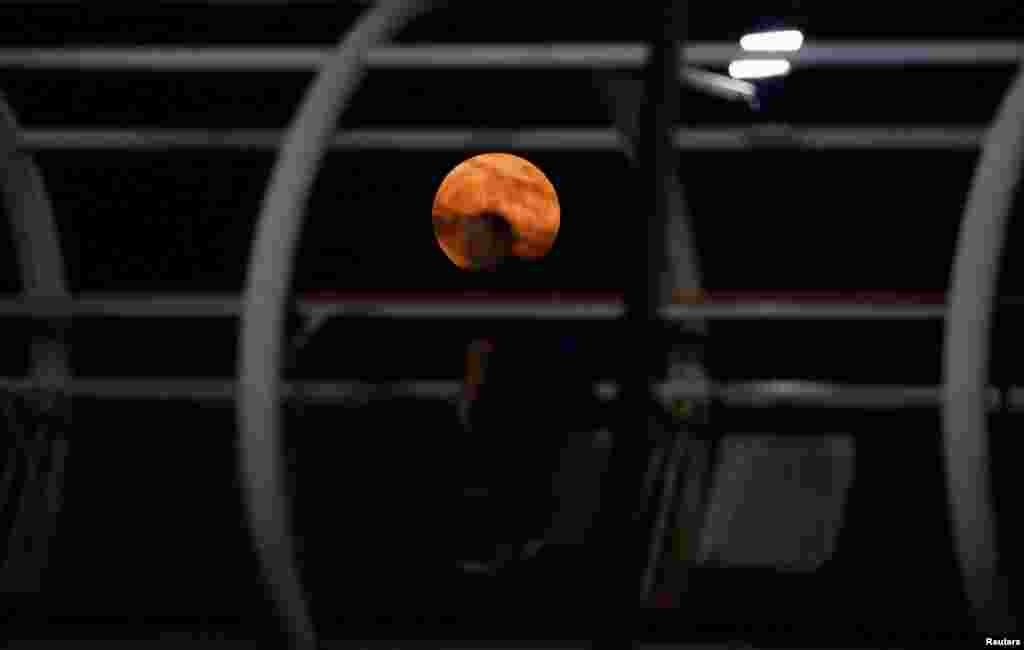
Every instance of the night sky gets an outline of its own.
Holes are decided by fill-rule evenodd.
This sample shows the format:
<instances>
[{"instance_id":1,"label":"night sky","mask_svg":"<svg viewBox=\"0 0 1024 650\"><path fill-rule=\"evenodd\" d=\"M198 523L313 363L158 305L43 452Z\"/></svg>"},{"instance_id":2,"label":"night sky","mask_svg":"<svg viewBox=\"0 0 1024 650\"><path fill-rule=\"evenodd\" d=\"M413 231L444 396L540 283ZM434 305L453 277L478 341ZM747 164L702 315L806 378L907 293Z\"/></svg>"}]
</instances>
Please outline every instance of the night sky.
<instances>
[{"instance_id":1,"label":"night sky","mask_svg":"<svg viewBox=\"0 0 1024 650\"><path fill-rule=\"evenodd\" d=\"M679 164L707 287L727 291L843 290L930 293L947 290L957 230L977 154L958 151L770 151L679 153ZM267 610L242 525L233 474L233 414L228 405L83 403L77 404L65 521L52 580L64 611L114 616L172 613L250 617ZM642 255L622 248L623 233L646 218L635 209L638 178L621 154L517 151L545 171L559 193L563 223L553 252L541 262L512 264L495 274L465 274L449 263L434 242L429 212L437 184L454 165L477 152L334 151L325 158L307 214L294 291L331 291L619 291L626 266L643 262ZM240 293L257 215L274 159L272 151L47 151L36 155L54 204L74 292ZM412 602L435 597L430 581L455 580L424 558L458 537L459 518L430 477L459 482L451 414L430 404L362 412L309 408L289 415L290 433L308 477L298 484L300 527L308 536L321 612L330 610L347 581L386 600L394 589ZM733 413L722 420L749 432L791 427L863 432L857 480L837 558L827 573L797 591L842 599L840 618L892 622L893 609L934 581L929 610L956 622L962 613L942 499L937 413L783 413ZM0 69L0 88L27 128L284 128L312 77L307 73L24 72ZM991 120L1014 71L1000 67L799 69L775 88L760 111L682 89L682 125L726 128L778 121L795 126L943 125L981 128ZM374 71L342 118L340 128L606 127L611 123L591 73L577 71ZM5 47L172 45L329 45L358 13L322 3L178 4L134 11L76 5L0 6L0 42ZM921 384L939 382L941 329L937 322L876 324L742 323L716 326L710 357L714 374L721 379L770 378ZM232 320L170 321L84 321L72 334L75 373L85 376L229 377L235 373L237 324ZM384 376L457 377L471 327L429 328L421 323L345 323L331 324L313 343L294 375L336 378ZM575 17L542 18L505 4L482 3L421 18L399 39L404 42L631 42L643 38L639 21L609 6ZM1023 22L1013 2L979 2L967 18L952 8L925 15L835 5L819 16L797 3L776 3L779 14L797 15L810 40L1019 39ZM691 12L691 39L733 41L757 16L703 2ZM741 598L723 589L706 607L719 615L733 605L744 620L761 607L752 592ZM1021 247L1014 227L1003 269L1003 291L1020 294ZM590 329L594 365L627 352L630 343ZM0 289L18 290L8 233L0 233ZM383 581L363 576L359 567L379 563L374 554L405 557ZM501 462L498 442L494 448L475 447L470 464ZM1011 343L999 341L994 355L1012 361ZM883 587L885 593L864 599L862 589Z\"/></svg>"}]
</instances>

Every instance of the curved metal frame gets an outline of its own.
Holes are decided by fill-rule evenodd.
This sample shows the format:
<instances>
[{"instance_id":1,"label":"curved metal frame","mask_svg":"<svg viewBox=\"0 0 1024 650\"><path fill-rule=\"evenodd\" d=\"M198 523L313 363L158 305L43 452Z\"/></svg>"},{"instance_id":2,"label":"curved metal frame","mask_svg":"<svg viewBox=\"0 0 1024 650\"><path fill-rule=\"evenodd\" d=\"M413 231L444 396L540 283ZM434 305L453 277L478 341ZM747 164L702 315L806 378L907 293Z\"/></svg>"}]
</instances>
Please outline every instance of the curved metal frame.
<instances>
[{"instance_id":1,"label":"curved metal frame","mask_svg":"<svg viewBox=\"0 0 1024 650\"><path fill-rule=\"evenodd\" d=\"M965 589L979 627L989 631L1007 631L1012 622L1005 577L999 573L996 520L991 494L987 418L987 379L990 350L990 332L1000 260L1006 237L1007 223L1020 173L1024 151L1024 73L1020 73L1010 88L987 137L968 196L952 273L950 307L944 343L944 390L942 410L945 457L949 504L957 554Z\"/></svg>"},{"instance_id":2,"label":"curved metal frame","mask_svg":"<svg viewBox=\"0 0 1024 650\"><path fill-rule=\"evenodd\" d=\"M239 423L239 467L249 525L267 581L288 627L290 637L298 647L315 647L316 637L295 559L295 544L289 529L289 503L283 488L281 465L280 376L282 365L282 338L286 301L291 282L295 252L308 197L338 119L366 71L365 56L371 48L386 41L431 4L424 0L391 0L376 6L358 20L317 74L287 132L268 187L259 218L242 313L240 352L240 396L237 404Z\"/></svg>"},{"instance_id":3,"label":"curved metal frame","mask_svg":"<svg viewBox=\"0 0 1024 650\"><path fill-rule=\"evenodd\" d=\"M51 203L41 174L29 155L19 148L19 127L15 113L0 93L0 189L11 226L20 272L23 296L30 298L68 298L64 262ZM13 577L20 582L19 589L38 589L40 573L45 566L49 540L55 526L68 443L59 426L51 437L32 442L47 448L52 460L43 476L33 477L37 485L32 485L22 496L22 504L15 519L7 558L0 575L8 587ZM31 385L44 391L41 407L68 422L70 401L64 396L70 377L68 349L58 331L36 335L32 340L29 375ZM31 498L42 500L37 508L24 502ZM19 551L31 557L14 557ZM24 543L25 538L33 538L31 544Z\"/></svg>"}]
</instances>

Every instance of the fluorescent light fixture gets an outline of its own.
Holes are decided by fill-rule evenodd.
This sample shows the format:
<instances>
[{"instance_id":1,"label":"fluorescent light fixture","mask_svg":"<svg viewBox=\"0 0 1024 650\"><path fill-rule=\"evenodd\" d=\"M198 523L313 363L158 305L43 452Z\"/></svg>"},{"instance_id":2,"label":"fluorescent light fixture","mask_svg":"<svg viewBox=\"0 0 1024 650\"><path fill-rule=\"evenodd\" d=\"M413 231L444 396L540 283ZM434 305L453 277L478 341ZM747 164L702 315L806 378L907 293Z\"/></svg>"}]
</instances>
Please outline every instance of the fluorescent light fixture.
<instances>
[{"instance_id":1,"label":"fluorescent light fixture","mask_svg":"<svg viewBox=\"0 0 1024 650\"><path fill-rule=\"evenodd\" d=\"M740 39L740 46L745 51L768 52L798 51L802 46L804 38L802 32L798 30L776 30L747 34Z\"/></svg>"},{"instance_id":2,"label":"fluorescent light fixture","mask_svg":"<svg viewBox=\"0 0 1024 650\"><path fill-rule=\"evenodd\" d=\"M792 67L789 61L781 59L749 59L733 61L729 65L728 72L733 79L760 79L787 75Z\"/></svg>"},{"instance_id":3,"label":"fluorescent light fixture","mask_svg":"<svg viewBox=\"0 0 1024 650\"><path fill-rule=\"evenodd\" d=\"M724 75L707 71L699 68L687 67L684 71L684 79L692 86L705 91L712 95L726 99L756 102L756 88L753 84Z\"/></svg>"}]
</instances>

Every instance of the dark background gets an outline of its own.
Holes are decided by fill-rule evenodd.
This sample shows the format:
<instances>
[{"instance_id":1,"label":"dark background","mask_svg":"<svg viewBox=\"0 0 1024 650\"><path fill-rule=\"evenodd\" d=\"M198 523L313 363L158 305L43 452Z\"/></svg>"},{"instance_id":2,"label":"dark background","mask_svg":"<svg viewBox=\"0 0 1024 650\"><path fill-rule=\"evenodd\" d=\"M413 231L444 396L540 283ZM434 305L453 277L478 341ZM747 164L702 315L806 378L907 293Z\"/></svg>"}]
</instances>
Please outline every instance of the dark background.
<instances>
[{"instance_id":1,"label":"dark background","mask_svg":"<svg viewBox=\"0 0 1024 650\"><path fill-rule=\"evenodd\" d=\"M243 525L234 474L234 416L230 405L101 402L77 401L66 507L43 609L97 630L99 623L176 616L187 626L210 616L273 627ZM945 291L975 152L832 151L681 152L679 166L692 210L705 284L712 289L897 291L909 294ZM290 412L288 436L303 477L297 486L299 532L307 539L307 572L322 621L348 611L459 612L473 605L488 612L561 611L539 596L601 582L601 566L617 558L590 558L571 580L558 572L494 585L464 581L446 563L470 519L454 495L467 475L503 461L502 441L465 445L444 406L410 403L361 411L336 407ZM936 411L903 413L733 413L722 422L738 431L846 431L860 435L858 469L838 553L823 573L807 579L743 574L699 576L689 608L658 621L801 626L827 620L827 625L917 631L966 622L945 514ZM434 244L428 217L434 190L450 168L472 153L330 152L317 180L299 258L296 291L616 291L624 268L641 258L620 246L624 229L639 227L633 175L621 154L520 152L543 169L558 189L563 221L556 247L544 261L483 275L456 271ZM234 293L241 291L255 220L273 161L272 152L198 150L161 152L55 151L36 155L54 203L75 292ZM0 72L0 85L25 128L283 128L312 76L307 73ZM760 112L682 89L682 124L698 127L741 126L770 121L802 126L939 125L979 127L990 122L1014 72L1010 66L850 68L796 69ZM6 47L173 45L327 45L335 42L359 12L323 3L246 3L163 4L135 10L80 4L0 7L0 42ZM590 73L558 71L374 71L368 76L340 127L429 127L608 126L609 120ZM712 370L719 379L798 378L876 383L938 383L942 327L937 323L758 323L718 324L711 339ZM1016 2L896 10L888 3L759 3L760 15L717 3L692 3L689 39L731 42L764 16L791 16L812 41L1016 40L1024 26ZM75 372L83 376L233 376L238 324L231 320L82 321L72 333ZM385 376L457 378L473 326L343 322L330 325L303 355L295 376L342 378ZM469 3L419 19L400 42L635 42L646 36L630 5L586 3L587 12L546 12L504 3ZM629 346L591 327L588 349L596 364ZM7 232L3 232L0 287L11 294L19 288ZM1002 278L1005 293L1019 293L1018 246L1012 236ZM998 341L996 363L1012 367L1014 345ZM5 366L18 365L20 339L10 338ZM546 480L525 462L525 480Z\"/></svg>"}]
</instances>

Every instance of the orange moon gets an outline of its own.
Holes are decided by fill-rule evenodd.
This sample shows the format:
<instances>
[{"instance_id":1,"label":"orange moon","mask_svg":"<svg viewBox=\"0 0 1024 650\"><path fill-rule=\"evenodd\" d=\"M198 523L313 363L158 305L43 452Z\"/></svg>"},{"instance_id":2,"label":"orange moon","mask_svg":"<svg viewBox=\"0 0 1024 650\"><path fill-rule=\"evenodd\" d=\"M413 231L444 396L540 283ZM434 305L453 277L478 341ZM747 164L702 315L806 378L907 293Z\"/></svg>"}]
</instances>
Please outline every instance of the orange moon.
<instances>
[{"instance_id":1,"label":"orange moon","mask_svg":"<svg viewBox=\"0 0 1024 650\"><path fill-rule=\"evenodd\" d=\"M465 270L492 270L504 257L513 256L524 259L539 259L548 254L555 242L560 226L560 208L555 188L540 169L521 157L504 153L486 153L469 158L452 169L442 181L433 201L432 218L435 237L442 251L458 267Z\"/></svg>"}]
</instances>

